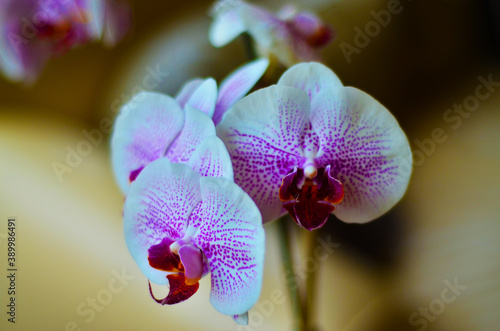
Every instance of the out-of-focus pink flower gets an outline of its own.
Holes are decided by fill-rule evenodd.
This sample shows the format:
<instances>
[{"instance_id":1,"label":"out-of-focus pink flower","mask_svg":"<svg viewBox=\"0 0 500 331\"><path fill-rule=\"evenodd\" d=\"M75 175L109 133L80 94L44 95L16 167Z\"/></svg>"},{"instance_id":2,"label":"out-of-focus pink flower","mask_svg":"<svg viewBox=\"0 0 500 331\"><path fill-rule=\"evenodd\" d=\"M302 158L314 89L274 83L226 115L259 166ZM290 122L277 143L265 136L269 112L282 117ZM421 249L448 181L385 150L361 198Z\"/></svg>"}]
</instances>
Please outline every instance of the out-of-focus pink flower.
<instances>
[{"instance_id":1,"label":"out-of-focus pink flower","mask_svg":"<svg viewBox=\"0 0 500 331\"><path fill-rule=\"evenodd\" d=\"M220 0L214 8L214 21L209 32L210 42L218 48L225 45L244 32L250 34L255 41L259 52L267 56L274 55L287 67L302 61L318 60L317 50L332 41L334 37L334 31L320 20L316 15L306 11L298 11L293 5L286 5L275 15L260 7L254 6L240 0Z\"/></svg>"},{"instance_id":2,"label":"out-of-focus pink flower","mask_svg":"<svg viewBox=\"0 0 500 331\"><path fill-rule=\"evenodd\" d=\"M103 39L106 45L114 46L127 33L131 25L131 12L127 2L119 0L0 0L0 69L6 77L15 82L33 83L41 72L49 59L54 56L60 55L75 47L97 40Z\"/></svg>"}]
</instances>

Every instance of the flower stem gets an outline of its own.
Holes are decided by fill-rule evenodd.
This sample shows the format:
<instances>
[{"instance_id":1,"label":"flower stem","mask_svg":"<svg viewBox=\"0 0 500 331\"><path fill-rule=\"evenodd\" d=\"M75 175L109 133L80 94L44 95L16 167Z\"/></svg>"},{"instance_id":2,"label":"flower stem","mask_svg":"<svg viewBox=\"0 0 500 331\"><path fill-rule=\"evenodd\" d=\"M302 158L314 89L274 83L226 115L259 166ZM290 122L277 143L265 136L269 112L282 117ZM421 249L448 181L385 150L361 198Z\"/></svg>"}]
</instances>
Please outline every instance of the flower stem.
<instances>
[{"instance_id":1,"label":"flower stem","mask_svg":"<svg viewBox=\"0 0 500 331\"><path fill-rule=\"evenodd\" d=\"M320 264L319 262L317 268L312 269L310 273L306 279L306 296L305 305L304 309L306 313L305 326L307 331L316 330L313 315L315 311L316 295L317 294L316 287L318 281L317 277ZM307 248L307 257L315 257L314 252L316 248L317 231L311 231L307 233L308 237Z\"/></svg>"},{"instance_id":2,"label":"flower stem","mask_svg":"<svg viewBox=\"0 0 500 331\"><path fill-rule=\"evenodd\" d=\"M292 308L292 312L294 319L294 330L305 331L306 321L306 317L303 300L301 298L295 274L293 268L293 260L290 241L291 232L290 225L294 225L288 217L288 215L277 220L279 227L278 231L279 235L282 259L284 265L285 273L288 284ZM288 277L288 275L292 275L294 277Z\"/></svg>"}]
</instances>

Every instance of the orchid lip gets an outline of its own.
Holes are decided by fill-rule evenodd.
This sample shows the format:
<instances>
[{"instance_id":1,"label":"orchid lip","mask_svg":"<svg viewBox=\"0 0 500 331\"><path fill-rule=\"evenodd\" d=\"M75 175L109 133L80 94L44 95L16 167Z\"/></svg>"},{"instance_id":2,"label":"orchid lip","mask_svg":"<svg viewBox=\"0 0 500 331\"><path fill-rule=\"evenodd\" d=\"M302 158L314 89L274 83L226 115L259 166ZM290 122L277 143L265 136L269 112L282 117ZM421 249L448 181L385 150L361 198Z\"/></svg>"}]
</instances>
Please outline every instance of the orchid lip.
<instances>
[{"instance_id":1,"label":"orchid lip","mask_svg":"<svg viewBox=\"0 0 500 331\"><path fill-rule=\"evenodd\" d=\"M313 230L322 227L326 222L330 213L334 211L334 204L340 203L344 194L342 183L330 176L330 166L318 169L308 161L304 170L296 167L294 170L283 178L280 190L280 198L283 203L283 207L287 210L298 225L309 230ZM310 178L313 174L314 178Z\"/></svg>"},{"instance_id":2,"label":"orchid lip","mask_svg":"<svg viewBox=\"0 0 500 331\"><path fill-rule=\"evenodd\" d=\"M185 300L195 293L199 287L198 283L203 275L204 266L203 257L201 250L192 244L190 237L175 241L167 236L159 244L151 246L149 250L149 261L152 268L169 272L166 276L170 284L169 295L164 299L160 300L156 299L150 290L152 296L158 303L165 304L171 304L180 302Z\"/></svg>"}]
</instances>

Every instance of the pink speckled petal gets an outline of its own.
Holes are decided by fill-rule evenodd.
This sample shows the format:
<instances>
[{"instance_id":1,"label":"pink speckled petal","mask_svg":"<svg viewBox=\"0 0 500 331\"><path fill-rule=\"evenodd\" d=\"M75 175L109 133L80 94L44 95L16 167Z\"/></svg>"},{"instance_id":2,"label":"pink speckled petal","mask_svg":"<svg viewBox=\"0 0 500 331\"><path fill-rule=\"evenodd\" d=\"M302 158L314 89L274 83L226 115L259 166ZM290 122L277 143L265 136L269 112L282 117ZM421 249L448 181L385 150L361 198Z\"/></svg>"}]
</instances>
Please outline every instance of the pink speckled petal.
<instances>
[{"instance_id":1,"label":"pink speckled petal","mask_svg":"<svg viewBox=\"0 0 500 331\"><path fill-rule=\"evenodd\" d=\"M217 136L210 136L203 140L193 153L188 163L189 166L194 170L198 172L203 176L212 177L224 177L230 180L234 179L231 159L223 142Z\"/></svg>"},{"instance_id":2,"label":"pink speckled petal","mask_svg":"<svg viewBox=\"0 0 500 331\"><path fill-rule=\"evenodd\" d=\"M197 148L204 139L210 136L215 136L215 127L211 119L205 114L200 111L189 106L186 106L185 113L185 123L179 135L168 149L166 155L167 158L173 162L187 164L196 148Z\"/></svg>"},{"instance_id":3,"label":"pink speckled petal","mask_svg":"<svg viewBox=\"0 0 500 331\"><path fill-rule=\"evenodd\" d=\"M265 72L269 64L269 60L262 58L249 63L239 68L232 73L222 82L220 87L216 106L213 119L216 126L222 118L223 114L239 100L250 91L251 88L255 85Z\"/></svg>"},{"instance_id":4,"label":"pink speckled petal","mask_svg":"<svg viewBox=\"0 0 500 331\"><path fill-rule=\"evenodd\" d=\"M395 119L387 109L372 97L364 92L351 87L324 90L316 95L312 103L311 121L313 128L319 136L320 146L316 160L320 167L331 165L330 176L342 183L344 190L344 198L336 207L334 214L340 219L346 222L363 223L374 219L386 212L400 200L407 188L412 165L412 158L408 140Z\"/></svg>"},{"instance_id":5,"label":"pink speckled petal","mask_svg":"<svg viewBox=\"0 0 500 331\"><path fill-rule=\"evenodd\" d=\"M200 78L196 78L191 80L184 84L180 90L175 98L175 99L179 104L183 109L189 99L197 88L204 82L204 80Z\"/></svg>"},{"instance_id":6,"label":"pink speckled petal","mask_svg":"<svg viewBox=\"0 0 500 331\"><path fill-rule=\"evenodd\" d=\"M261 216L257 207L248 195L233 182L224 178L202 177L200 181L202 198L202 216L200 222L199 230L193 238L194 243L201 248L210 266L212 288L210 298L212 305L223 314L231 315L244 314L254 305L260 294L263 272L265 244L265 236Z\"/></svg>"},{"instance_id":7,"label":"pink speckled petal","mask_svg":"<svg viewBox=\"0 0 500 331\"><path fill-rule=\"evenodd\" d=\"M188 219L192 211L201 200L199 179L200 175L186 165L172 163L163 157L147 165L131 186L124 205L124 229L126 242L132 256L144 274L154 283L167 284L166 272L157 270L151 267L148 261L148 250L151 246L159 244L166 236L175 240L182 238L186 230Z\"/></svg>"},{"instance_id":8,"label":"pink speckled petal","mask_svg":"<svg viewBox=\"0 0 500 331\"><path fill-rule=\"evenodd\" d=\"M221 0L215 5L214 12L214 20L209 31L209 39L211 44L216 47L222 47L230 42L246 30L239 13L239 8L243 5L241 1L227 0Z\"/></svg>"},{"instance_id":9,"label":"pink speckled petal","mask_svg":"<svg viewBox=\"0 0 500 331\"><path fill-rule=\"evenodd\" d=\"M128 190L130 183L145 166L154 160L164 156L167 148L174 140L184 126L184 113L177 103L170 96L151 92L142 92L133 97L128 103L123 106L115 124L114 130L111 140L111 156L114 172L120 187L125 194Z\"/></svg>"},{"instance_id":10,"label":"pink speckled petal","mask_svg":"<svg viewBox=\"0 0 500 331\"><path fill-rule=\"evenodd\" d=\"M339 78L335 74L334 72L327 67L317 62L311 62L309 63L301 63L294 66L287 70L281 77L277 85L282 86L289 86L297 88L307 92L311 100L313 100L314 96L325 89L342 87L343 86Z\"/></svg>"},{"instance_id":11,"label":"pink speckled petal","mask_svg":"<svg viewBox=\"0 0 500 331\"><path fill-rule=\"evenodd\" d=\"M239 185L254 199L262 213L264 222L276 219L282 212L282 204L279 198L279 190L284 176L305 161L302 149L302 139L304 131L309 127L309 115L310 103L307 95L301 90L289 87L279 86L273 86L255 92L239 101L226 114L221 122L217 127L217 134L224 141L233 162L235 182Z\"/></svg>"},{"instance_id":12,"label":"pink speckled petal","mask_svg":"<svg viewBox=\"0 0 500 331\"><path fill-rule=\"evenodd\" d=\"M213 116L217 99L217 86L216 81L212 78L208 78L196 89L187 101L186 105L194 108L206 114L211 118Z\"/></svg>"}]
</instances>

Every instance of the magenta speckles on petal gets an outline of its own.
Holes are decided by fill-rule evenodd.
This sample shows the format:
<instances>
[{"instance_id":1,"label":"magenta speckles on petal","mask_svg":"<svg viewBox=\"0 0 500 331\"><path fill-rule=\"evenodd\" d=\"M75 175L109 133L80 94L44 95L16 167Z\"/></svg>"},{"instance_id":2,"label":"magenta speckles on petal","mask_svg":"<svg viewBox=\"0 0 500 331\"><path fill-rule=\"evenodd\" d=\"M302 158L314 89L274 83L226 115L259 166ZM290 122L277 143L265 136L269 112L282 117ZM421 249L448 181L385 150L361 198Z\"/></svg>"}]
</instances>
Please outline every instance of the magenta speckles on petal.
<instances>
[{"instance_id":1,"label":"magenta speckles on petal","mask_svg":"<svg viewBox=\"0 0 500 331\"><path fill-rule=\"evenodd\" d=\"M361 223L369 221L388 211L403 195L407 187L410 173L403 171L411 167L411 154L408 141L392 114L369 95L355 88L343 87L339 79L330 69L318 63L302 63L291 68L284 73L276 86L258 91L241 100L229 111L217 127L217 132L226 145L233 161L235 181L252 197L262 211L264 222L276 219L283 207L288 210L298 224L309 229L321 227L331 211L343 221Z\"/></svg>"},{"instance_id":2,"label":"magenta speckles on petal","mask_svg":"<svg viewBox=\"0 0 500 331\"><path fill-rule=\"evenodd\" d=\"M305 92L293 88L272 86L255 92L237 103L226 115L223 120L217 127L218 136L223 140L231 156L235 173L235 182L245 190L257 204L261 210L264 223L275 219L281 214L282 206L278 196L282 178L297 166L303 164L306 160L302 146L304 132L310 126L308 120L310 105L309 98Z\"/></svg>"},{"instance_id":3,"label":"magenta speckles on petal","mask_svg":"<svg viewBox=\"0 0 500 331\"><path fill-rule=\"evenodd\" d=\"M172 163L161 157L144 168L140 175L133 183L125 201L124 212L124 228L127 245L133 257L145 275L155 283L166 284L165 272L160 272L148 264L148 249L152 246L158 244L166 237L176 240L183 238L188 226L188 220L192 211L201 201L199 182L200 175L185 165Z\"/></svg>"},{"instance_id":4,"label":"magenta speckles on petal","mask_svg":"<svg viewBox=\"0 0 500 331\"><path fill-rule=\"evenodd\" d=\"M180 133L166 151L165 156L171 161L177 163L188 163L193 153L204 139L211 136L215 136L215 127L211 119L207 115L200 111L186 105L185 114L185 123Z\"/></svg>"},{"instance_id":5,"label":"magenta speckles on petal","mask_svg":"<svg viewBox=\"0 0 500 331\"><path fill-rule=\"evenodd\" d=\"M225 314L231 315L242 314L248 311L258 299L261 286L264 257L265 237L260 214L255 204L243 190L231 181L224 178L201 177L200 181L202 192L203 205L201 216L202 221L198 232L193 238L193 242L202 249L210 266L212 286L210 299L215 308Z\"/></svg>"},{"instance_id":6,"label":"magenta speckles on petal","mask_svg":"<svg viewBox=\"0 0 500 331\"><path fill-rule=\"evenodd\" d=\"M342 183L345 195L343 200L336 209L335 214L343 221L362 223L373 219L388 211L401 197L404 193L408 184L409 174L402 172L401 164L406 162L411 165L411 154L408 142L403 132L394 118L383 106L366 93L354 88L347 88L325 90L316 96L312 103L313 113L311 117L313 128L319 137L321 147L318 153L317 163L324 166L331 165L330 175Z\"/></svg>"},{"instance_id":7,"label":"magenta speckles on petal","mask_svg":"<svg viewBox=\"0 0 500 331\"><path fill-rule=\"evenodd\" d=\"M142 92L133 97L122 109L116 121L111 141L111 155L114 172L123 194L127 192L130 185L130 181L133 177L133 173L144 167L151 162L165 155L165 151L178 135L184 125L184 113L175 100L165 95L151 92Z\"/></svg>"},{"instance_id":8,"label":"magenta speckles on petal","mask_svg":"<svg viewBox=\"0 0 500 331\"><path fill-rule=\"evenodd\" d=\"M199 173L184 164L174 164L165 158L161 158L147 165L132 184L125 203L124 224L127 245L132 255L145 275L152 281L159 284L170 284L169 295L163 299L157 299L150 293L159 304L174 304L185 300L195 293L198 288L198 280L210 271L212 281L211 302L217 310L228 315L245 314L257 300L260 293L265 245L262 221L258 208L248 195L231 180L232 176L227 175L230 159L226 152L226 161L220 163L220 153L216 153L212 161L205 164L220 165L226 169L221 177L201 177ZM219 167L207 166L208 172L212 174ZM218 142L223 146L219 139L214 137L211 143ZM202 157L212 158L209 154L200 153Z\"/></svg>"}]
</instances>

